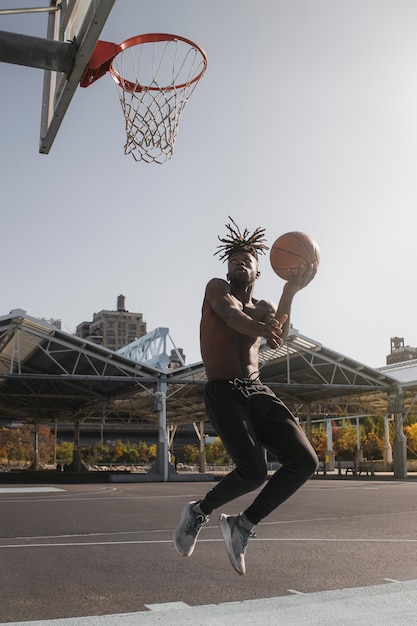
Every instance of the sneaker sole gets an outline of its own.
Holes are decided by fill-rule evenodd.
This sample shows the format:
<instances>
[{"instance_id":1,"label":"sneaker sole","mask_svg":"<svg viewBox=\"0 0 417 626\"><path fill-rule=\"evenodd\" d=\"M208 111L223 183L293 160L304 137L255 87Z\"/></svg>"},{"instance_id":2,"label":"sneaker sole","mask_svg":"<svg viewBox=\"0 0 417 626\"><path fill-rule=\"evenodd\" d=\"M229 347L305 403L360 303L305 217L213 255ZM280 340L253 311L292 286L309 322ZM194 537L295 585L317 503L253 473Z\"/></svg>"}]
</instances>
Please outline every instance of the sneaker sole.
<instances>
[{"instance_id":1,"label":"sneaker sole","mask_svg":"<svg viewBox=\"0 0 417 626\"><path fill-rule=\"evenodd\" d=\"M236 572L240 575L243 575L247 572L244 570L242 571L239 567L234 557L234 554L229 551L229 545L232 545L232 540L231 536L230 527L227 521L227 517L224 513L220 517L220 528L225 544L228 556L231 563Z\"/></svg>"}]
</instances>

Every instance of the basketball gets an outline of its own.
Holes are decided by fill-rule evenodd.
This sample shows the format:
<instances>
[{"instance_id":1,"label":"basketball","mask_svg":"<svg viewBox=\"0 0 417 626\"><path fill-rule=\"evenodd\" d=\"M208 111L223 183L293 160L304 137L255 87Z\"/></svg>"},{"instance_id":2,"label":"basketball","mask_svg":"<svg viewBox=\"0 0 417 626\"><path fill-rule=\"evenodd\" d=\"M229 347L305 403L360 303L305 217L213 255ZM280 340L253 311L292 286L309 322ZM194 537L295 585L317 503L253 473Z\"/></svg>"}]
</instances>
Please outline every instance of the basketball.
<instances>
[{"instance_id":1,"label":"basketball","mask_svg":"<svg viewBox=\"0 0 417 626\"><path fill-rule=\"evenodd\" d=\"M289 276L289 270L295 272L299 269L311 263L318 267L320 260L320 253L318 245L312 237L307 234L302 232L295 231L283 234L273 243L270 253L270 261L272 268L276 274L284 280L288 280Z\"/></svg>"}]
</instances>

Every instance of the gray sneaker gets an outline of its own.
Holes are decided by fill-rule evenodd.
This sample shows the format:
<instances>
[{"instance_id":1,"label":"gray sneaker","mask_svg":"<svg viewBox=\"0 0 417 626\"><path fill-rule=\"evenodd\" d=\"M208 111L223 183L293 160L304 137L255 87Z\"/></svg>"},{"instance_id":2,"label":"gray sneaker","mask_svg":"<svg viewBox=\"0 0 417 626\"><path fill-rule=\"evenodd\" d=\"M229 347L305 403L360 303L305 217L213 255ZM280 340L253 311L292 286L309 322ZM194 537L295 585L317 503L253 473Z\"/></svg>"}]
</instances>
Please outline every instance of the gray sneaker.
<instances>
[{"instance_id":1,"label":"gray sneaker","mask_svg":"<svg viewBox=\"0 0 417 626\"><path fill-rule=\"evenodd\" d=\"M245 560L245 556L248 540L251 537L255 537L254 532L243 527L240 521L240 515L231 516L223 514L220 517L220 528L223 536L230 561L234 568L240 575L246 574Z\"/></svg>"},{"instance_id":2,"label":"gray sneaker","mask_svg":"<svg viewBox=\"0 0 417 626\"><path fill-rule=\"evenodd\" d=\"M201 515L193 511L193 507L199 502L193 501L184 506L178 525L174 531L174 541L175 547L179 554L183 556L191 556L194 550L199 533L203 525L209 521L209 515Z\"/></svg>"}]
</instances>

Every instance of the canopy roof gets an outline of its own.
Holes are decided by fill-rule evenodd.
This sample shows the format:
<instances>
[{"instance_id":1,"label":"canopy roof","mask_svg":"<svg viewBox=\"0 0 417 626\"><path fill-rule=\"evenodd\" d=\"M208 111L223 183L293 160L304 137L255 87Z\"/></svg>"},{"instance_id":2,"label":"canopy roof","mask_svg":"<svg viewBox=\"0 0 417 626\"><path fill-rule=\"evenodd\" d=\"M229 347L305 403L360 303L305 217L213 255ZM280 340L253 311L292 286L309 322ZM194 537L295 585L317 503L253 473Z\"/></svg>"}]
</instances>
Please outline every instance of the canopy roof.
<instances>
[{"instance_id":1,"label":"canopy roof","mask_svg":"<svg viewBox=\"0 0 417 626\"><path fill-rule=\"evenodd\" d=\"M203 401L203 390L206 377L202 362L172 370L153 367L61 330L48 323L28 316L24 311L18 309L0 318L0 420L74 421L77 417L82 421L103 419L127 423L158 423L160 407L160 391L166 392L166 420L169 425L190 423L206 419ZM395 392L400 383L390 373L373 369L335 352L292 329L282 348L272 350L263 345L260 357L260 370L263 381L271 385L296 413L303 414L308 408L314 414L331 413L352 414L366 411L374 416L387 412L387 395ZM413 387L409 382L406 395L414 394L417 387L417 380Z\"/></svg>"}]
</instances>

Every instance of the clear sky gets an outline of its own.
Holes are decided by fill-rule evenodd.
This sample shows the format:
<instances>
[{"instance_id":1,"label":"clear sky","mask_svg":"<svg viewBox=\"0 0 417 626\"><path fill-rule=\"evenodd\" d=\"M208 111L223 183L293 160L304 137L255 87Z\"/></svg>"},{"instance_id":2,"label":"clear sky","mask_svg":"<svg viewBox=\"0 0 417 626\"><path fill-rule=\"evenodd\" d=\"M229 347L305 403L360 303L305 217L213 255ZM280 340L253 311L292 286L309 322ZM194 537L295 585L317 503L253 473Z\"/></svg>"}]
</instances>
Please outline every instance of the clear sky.
<instances>
[{"instance_id":1,"label":"clear sky","mask_svg":"<svg viewBox=\"0 0 417 626\"><path fill-rule=\"evenodd\" d=\"M116 42L146 32L170 32L197 42L208 54L208 69L182 115L173 159L161 166L138 163L124 153L124 120L115 87L109 74L87 89L78 89L49 155L38 154L43 71L1 63L2 93L0 104L3 154L1 170L1 242L2 286L0 294L0 316L20 307L33 317L61 318L63 329L74 333L77 324L102 309L116 309L117 296L124 293L128 310L142 312L149 331L159 326L168 327L177 347L182 347L189 363L199 361L198 329L204 286L212 276L225 276L226 268L214 254L230 214L242 228L265 227L269 246L283 231L300 230L310 233L320 245L322 260L316 279L294 300L292 323L302 334L372 367L384 366L392 336L404 337L406 345L417 346L416 303L417 115L417 2L413 0L167 0L117 0L100 39ZM34 14L26 16L0 16L0 30L45 36L47 15ZM273 274L266 256L260 259L261 274L254 295L277 302L284 282ZM47 0L24 0L19 6L47 6ZM13 0L0 0L0 8L12 8Z\"/></svg>"}]
</instances>

